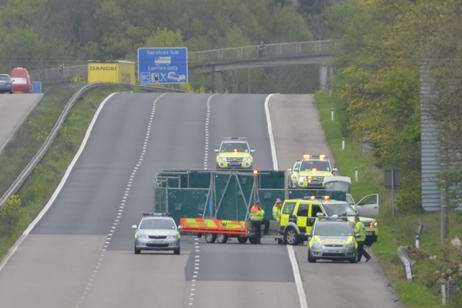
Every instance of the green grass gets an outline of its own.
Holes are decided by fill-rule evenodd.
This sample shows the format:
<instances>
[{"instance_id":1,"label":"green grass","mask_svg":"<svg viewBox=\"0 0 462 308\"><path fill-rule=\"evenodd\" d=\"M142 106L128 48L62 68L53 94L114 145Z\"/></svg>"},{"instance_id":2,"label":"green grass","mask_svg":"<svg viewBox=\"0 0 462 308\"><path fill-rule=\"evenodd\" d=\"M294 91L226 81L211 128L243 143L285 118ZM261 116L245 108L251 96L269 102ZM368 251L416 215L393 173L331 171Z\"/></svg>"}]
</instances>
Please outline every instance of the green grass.
<instances>
[{"instance_id":1,"label":"green grass","mask_svg":"<svg viewBox=\"0 0 462 308\"><path fill-rule=\"evenodd\" d=\"M16 133L13 139L9 142L0 155L0 195L4 193L18 175L24 168L43 143L52 127L63 109L67 100L76 89L76 85L59 85L50 87L44 95L40 102L27 118L23 124Z\"/></svg>"},{"instance_id":2,"label":"green grass","mask_svg":"<svg viewBox=\"0 0 462 308\"><path fill-rule=\"evenodd\" d=\"M342 152L341 141L345 134L342 124L344 115L339 100L325 92L317 92L316 97L316 104L320 115L321 123L341 174L353 177L352 192L356 200L366 194L378 192L381 198L380 215L378 219L379 225L379 240L373 247L374 253L378 258L387 276L399 297L401 302L409 307L440 307L440 295L435 271L444 271L457 268L458 264L462 264L462 253L451 248L441 249L439 234L439 213L399 213L394 217L392 217L390 192L383 188L383 172L375 167L371 153L362 150L361 145L357 143L350 137L346 136L346 148ZM424 233L421 242L421 251L411 251L411 257L417 261L414 270L415 278L413 282L405 281L402 266L397 256L397 249L400 245L413 246L415 239L415 234L417 226L421 221L424 225ZM451 212L450 217L450 239L456 236L462 237L462 215ZM459 294L448 307L462 307L462 296ZM359 178L357 183L354 179L354 168L359 169ZM331 109L335 111L335 121L331 121ZM458 283L462 289L462 273ZM430 260L429 256L436 256L435 260Z\"/></svg>"},{"instance_id":3,"label":"green grass","mask_svg":"<svg viewBox=\"0 0 462 308\"><path fill-rule=\"evenodd\" d=\"M128 89L126 87L114 86L110 86L103 88L97 88L91 90L75 104L59 132L57 137L47 153L43 159L34 170L29 178L15 196L10 199L5 207L0 210L0 260L12 245L18 238L37 215L43 207L55 189L64 174L65 170L75 154L82 140L89 123L100 102L109 94L116 91L123 91ZM46 135L51 127L41 116L39 124L35 123L31 126L36 128ZM67 100L63 97L60 101L64 102ZM50 119L55 118L50 115Z\"/></svg>"}]
</instances>

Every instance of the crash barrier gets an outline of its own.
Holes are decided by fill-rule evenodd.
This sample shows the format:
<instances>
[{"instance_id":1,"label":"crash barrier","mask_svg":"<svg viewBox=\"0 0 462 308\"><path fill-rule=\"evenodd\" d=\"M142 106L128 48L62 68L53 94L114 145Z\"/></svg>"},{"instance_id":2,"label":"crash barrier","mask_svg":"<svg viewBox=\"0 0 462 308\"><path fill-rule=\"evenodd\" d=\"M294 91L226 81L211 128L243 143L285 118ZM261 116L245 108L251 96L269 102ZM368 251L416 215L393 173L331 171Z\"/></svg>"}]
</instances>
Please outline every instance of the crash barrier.
<instances>
[{"instance_id":1,"label":"crash barrier","mask_svg":"<svg viewBox=\"0 0 462 308\"><path fill-rule=\"evenodd\" d=\"M241 221L247 219L248 208L255 200L259 200L265 211L265 219L272 220L272 206L277 198L284 199L287 194L291 198L307 198L311 196L319 197L328 196L333 199L346 201L346 192L332 191L321 189L288 189L285 184L285 178L284 171L259 171L257 176L250 171L221 171L187 170L167 170L159 173L155 178L154 188L155 192L154 212L167 212L174 218L177 223L183 218L195 218L199 217Z\"/></svg>"},{"instance_id":2,"label":"crash barrier","mask_svg":"<svg viewBox=\"0 0 462 308\"><path fill-rule=\"evenodd\" d=\"M7 190L0 198L0 208L4 206L9 198L19 190L35 168L45 155L51 145L54 141L60 129L67 117L70 111L77 101L91 89L99 87L103 87L114 86L114 84L108 85L110 84L94 83L96 84L86 85L82 87L72 95L72 97L67 101L63 110L59 116L49 134L42 145L26 166L16 178ZM177 92L181 92L183 91L162 87L138 87L137 88L150 92L150 91ZM133 89L132 85L120 84L128 89Z\"/></svg>"},{"instance_id":3,"label":"crash barrier","mask_svg":"<svg viewBox=\"0 0 462 308\"><path fill-rule=\"evenodd\" d=\"M407 252L407 247L403 246L399 246L398 251L398 255L404 268L406 277L407 280L410 281L413 279L412 268L412 267L415 262L412 260L410 258Z\"/></svg>"}]
</instances>

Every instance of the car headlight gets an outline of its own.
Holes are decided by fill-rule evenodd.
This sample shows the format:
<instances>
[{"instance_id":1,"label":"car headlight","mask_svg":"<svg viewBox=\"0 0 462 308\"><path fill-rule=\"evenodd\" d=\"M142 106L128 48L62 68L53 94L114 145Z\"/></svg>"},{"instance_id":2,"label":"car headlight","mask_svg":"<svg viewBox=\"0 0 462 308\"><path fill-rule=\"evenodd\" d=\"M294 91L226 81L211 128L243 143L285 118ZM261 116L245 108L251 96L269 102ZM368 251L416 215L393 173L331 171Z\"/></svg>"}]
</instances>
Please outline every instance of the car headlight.
<instances>
[{"instance_id":1,"label":"car headlight","mask_svg":"<svg viewBox=\"0 0 462 308\"><path fill-rule=\"evenodd\" d=\"M252 159L253 161L252 157L248 156L250 157L245 157L243 160L244 163L248 163L248 164L252 163Z\"/></svg>"},{"instance_id":2,"label":"car headlight","mask_svg":"<svg viewBox=\"0 0 462 308\"><path fill-rule=\"evenodd\" d=\"M226 158L222 156L217 156L217 161L221 163L222 163L226 162Z\"/></svg>"},{"instance_id":3,"label":"car headlight","mask_svg":"<svg viewBox=\"0 0 462 308\"><path fill-rule=\"evenodd\" d=\"M355 249L355 247L354 243L349 243L345 244L345 249L347 250L351 250Z\"/></svg>"},{"instance_id":4,"label":"car headlight","mask_svg":"<svg viewBox=\"0 0 462 308\"><path fill-rule=\"evenodd\" d=\"M314 250L321 250L322 248L322 244L320 242L314 241L313 242L311 246L311 249Z\"/></svg>"},{"instance_id":5,"label":"car headlight","mask_svg":"<svg viewBox=\"0 0 462 308\"><path fill-rule=\"evenodd\" d=\"M136 233L135 235L135 239L140 239L147 238L147 235L142 233Z\"/></svg>"}]
</instances>

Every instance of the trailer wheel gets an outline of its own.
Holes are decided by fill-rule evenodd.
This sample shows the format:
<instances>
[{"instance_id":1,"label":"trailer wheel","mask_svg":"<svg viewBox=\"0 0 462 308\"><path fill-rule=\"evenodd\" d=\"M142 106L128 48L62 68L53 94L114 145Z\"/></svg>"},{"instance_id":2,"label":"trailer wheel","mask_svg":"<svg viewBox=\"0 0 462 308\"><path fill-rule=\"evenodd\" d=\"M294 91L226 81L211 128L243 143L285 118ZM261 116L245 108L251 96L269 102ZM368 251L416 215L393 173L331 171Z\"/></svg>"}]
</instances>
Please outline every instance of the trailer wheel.
<instances>
[{"instance_id":1,"label":"trailer wheel","mask_svg":"<svg viewBox=\"0 0 462 308\"><path fill-rule=\"evenodd\" d=\"M226 243L228 239L228 235L224 234L220 234L218 235L217 236L216 241L219 243L225 244Z\"/></svg>"},{"instance_id":2,"label":"trailer wheel","mask_svg":"<svg viewBox=\"0 0 462 308\"><path fill-rule=\"evenodd\" d=\"M208 243L214 243L217 237L217 235L212 233L206 233L205 236L205 241Z\"/></svg>"},{"instance_id":3,"label":"trailer wheel","mask_svg":"<svg viewBox=\"0 0 462 308\"><path fill-rule=\"evenodd\" d=\"M257 238L253 237L249 237L249 240L251 244L258 244L258 242Z\"/></svg>"},{"instance_id":4,"label":"trailer wheel","mask_svg":"<svg viewBox=\"0 0 462 308\"><path fill-rule=\"evenodd\" d=\"M237 238L239 243L244 244L247 242L248 237L242 236L238 236Z\"/></svg>"}]
</instances>

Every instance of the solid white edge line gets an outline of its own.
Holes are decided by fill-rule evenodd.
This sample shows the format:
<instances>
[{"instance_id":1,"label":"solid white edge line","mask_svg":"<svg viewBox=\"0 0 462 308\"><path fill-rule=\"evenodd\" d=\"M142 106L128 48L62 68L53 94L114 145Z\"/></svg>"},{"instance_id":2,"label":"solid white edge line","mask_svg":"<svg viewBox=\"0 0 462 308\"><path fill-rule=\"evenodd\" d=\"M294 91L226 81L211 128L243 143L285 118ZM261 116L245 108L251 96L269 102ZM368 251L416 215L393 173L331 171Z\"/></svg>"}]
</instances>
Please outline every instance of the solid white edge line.
<instances>
[{"instance_id":1,"label":"solid white edge line","mask_svg":"<svg viewBox=\"0 0 462 308\"><path fill-rule=\"evenodd\" d=\"M271 97L275 94L269 94L266 98L264 103L266 119L267 121L267 127L269 136L271 151L273 164L273 168L274 170L278 170L278 163L276 149L275 145L273 132L270 114L269 108L269 104Z\"/></svg>"},{"instance_id":2,"label":"solid white edge line","mask_svg":"<svg viewBox=\"0 0 462 308\"><path fill-rule=\"evenodd\" d=\"M293 248L291 245L287 245L288 254L289 258L292 268L295 282L299 299L300 308L308 308L307 300L301 277L300 272ZM267 123L273 163L273 169L278 171L278 163L274 138L269 108L269 104L271 97L275 94L269 94L265 100L265 111Z\"/></svg>"},{"instance_id":3,"label":"solid white edge line","mask_svg":"<svg viewBox=\"0 0 462 308\"><path fill-rule=\"evenodd\" d=\"M9 250L6 255L0 263L0 272L5 267L8 262L31 231L47 212L53 204L55 200L61 191L74 167L83 151L87 143L97 119L100 113L104 106L116 93L112 93L103 100L99 106L92 119L87 129L86 133L82 142L78 150L73 159L69 165L59 184L54 192L46 204L39 213L36 217L29 225L23 233Z\"/></svg>"},{"instance_id":4,"label":"solid white edge line","mask_svg":"<svg viewBox=\"0 0 462 308\"><path fill-rule=\"evenodd\" d=\"M290 261L292 266L294 277L295 282L299 298L300 306L302 308L308 308L307 300L301 277L300 272L294 251L293 246L287 244L287 248Z\"/></svg>"}]
</instances>

